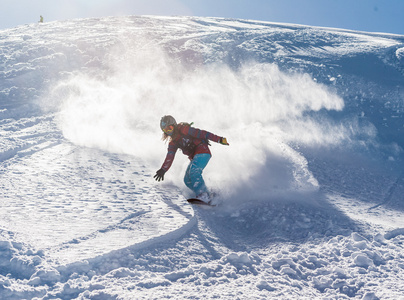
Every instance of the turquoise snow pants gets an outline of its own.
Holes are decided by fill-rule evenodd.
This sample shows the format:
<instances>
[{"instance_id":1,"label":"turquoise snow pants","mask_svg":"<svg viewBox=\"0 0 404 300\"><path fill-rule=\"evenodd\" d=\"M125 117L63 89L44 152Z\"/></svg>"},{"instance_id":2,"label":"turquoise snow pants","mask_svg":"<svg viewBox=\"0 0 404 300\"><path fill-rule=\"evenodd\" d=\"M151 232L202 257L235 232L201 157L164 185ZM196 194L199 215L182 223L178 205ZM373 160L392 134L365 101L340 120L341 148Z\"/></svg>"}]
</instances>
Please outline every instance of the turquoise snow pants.
<instances>
[{"instance_id":1,"label":"turquoise snow pants","mask_svg":"<svg viewBox=\"0 0 404 300\"><path fill-rule=\"evenodd\" d=\"M198 154L194 156L187 168L185 175L184 180L185 185L192 190L195 194L197 196L208 191L202 176L203 169L206 167L212 155L203 153L202 154Z\"/></svg>"}]
</instances>

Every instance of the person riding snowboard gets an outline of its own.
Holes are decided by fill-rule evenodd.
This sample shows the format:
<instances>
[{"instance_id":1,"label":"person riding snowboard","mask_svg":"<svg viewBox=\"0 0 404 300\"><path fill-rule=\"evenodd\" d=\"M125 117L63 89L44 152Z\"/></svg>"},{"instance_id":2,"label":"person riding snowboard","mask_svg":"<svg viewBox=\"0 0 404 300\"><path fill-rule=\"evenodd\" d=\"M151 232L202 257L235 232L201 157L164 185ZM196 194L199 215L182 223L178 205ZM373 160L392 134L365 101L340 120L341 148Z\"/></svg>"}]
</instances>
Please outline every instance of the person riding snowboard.
<instances>
[{"instance_id":1,"label":"person riding snowboard","mask_svg":"<svg viewBox=\"0 0 404 300\"><path fill-rule=\"evenodd\" d=\"M207 203L211 200L208 190L202 177L202 172L207 165L211 157L211 153L209 147L209 140L225 145L228 145L226 138L218 136L206 131L191 127L192 124L184 123L177 124L176 120L171 115L167 115L162 117L160 122L160 126L163 132L163 140L169 140L168 151L162 167L157 171L154 177L157 181L164 180L164 176L171 166L173 162L176 153L178 149L182 150L183 154L188 156L190 161L185 174L184 181L185 185L193 191L197 198Z\"/></svg>"}]
</instances>

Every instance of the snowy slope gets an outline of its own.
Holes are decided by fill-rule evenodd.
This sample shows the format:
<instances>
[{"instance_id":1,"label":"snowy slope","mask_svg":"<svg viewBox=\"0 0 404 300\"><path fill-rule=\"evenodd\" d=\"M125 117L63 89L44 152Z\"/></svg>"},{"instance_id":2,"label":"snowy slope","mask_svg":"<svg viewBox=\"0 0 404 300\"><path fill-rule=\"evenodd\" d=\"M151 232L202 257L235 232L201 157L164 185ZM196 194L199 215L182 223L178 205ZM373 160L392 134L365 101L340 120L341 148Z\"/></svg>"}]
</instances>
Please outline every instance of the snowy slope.
<instances>
[{"instance_id":1,"label":"snowy slope","mask_svg":"<svg viewBox=\"0 0 404 300\"><path fill-rule=\"evenodd\" d=\"M294 299L404 299L404 258L403 254L404 230L404 36L231 19L145 16L78 20L28 25L0 31L0 299ZM160 139L159 119L166 113L227 138L231 146L212 145L213 157L204 174L208 185L220 195L221 204L212 210L192 207L184 201L189 194L181 181L188 161L180 152L164 183L156 183L152 177L164 159L166 146Z\"/></svg>"}]
</instances>

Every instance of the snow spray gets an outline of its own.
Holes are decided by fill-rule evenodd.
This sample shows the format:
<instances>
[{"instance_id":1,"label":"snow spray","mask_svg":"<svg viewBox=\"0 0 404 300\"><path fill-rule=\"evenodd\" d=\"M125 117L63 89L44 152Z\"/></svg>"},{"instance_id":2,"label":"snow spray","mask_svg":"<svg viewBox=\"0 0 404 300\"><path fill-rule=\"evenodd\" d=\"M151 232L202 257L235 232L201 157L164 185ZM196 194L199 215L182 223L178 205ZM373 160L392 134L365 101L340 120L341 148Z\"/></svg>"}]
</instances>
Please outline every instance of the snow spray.
<instances>
[{"instance_id":1,"label":"snow spray","mask_svg":"<svg viewBox=\"0 0 404 300\"><path fill-rule=\"evenodd\" d=\"M143 159L152 173L159 168L165 156L167 145L160 141L161 134L159 124L160 117L167 114L173 115L179 121L194 122L194 126L228 138L231 147L212 145L213 158L205 171L205 178L208 185L230 196L242 193L246 196L253 191L255 196L272 194L283 191L310 191L318 189L318 183L309 170L306 159L297 151L291 147L292 143L325 145L338 143L350 134L345 128L325 119L320 121L308 116L308 112L323 110L343 110L344 101L327 87L314 81L308 74L284 73L274 64L248 62L236 68L223 64L202 64L191 67L157 47L147 49L125 50L120 49L105 58L104 67L98 74L76 73L54 86L51 96L61 99L58 105L60 126L64 136L75 144L134 155ZM187 161L183 155L177 154L176 160L166 179L180 186Z\"/></svg>"}]
</instances>

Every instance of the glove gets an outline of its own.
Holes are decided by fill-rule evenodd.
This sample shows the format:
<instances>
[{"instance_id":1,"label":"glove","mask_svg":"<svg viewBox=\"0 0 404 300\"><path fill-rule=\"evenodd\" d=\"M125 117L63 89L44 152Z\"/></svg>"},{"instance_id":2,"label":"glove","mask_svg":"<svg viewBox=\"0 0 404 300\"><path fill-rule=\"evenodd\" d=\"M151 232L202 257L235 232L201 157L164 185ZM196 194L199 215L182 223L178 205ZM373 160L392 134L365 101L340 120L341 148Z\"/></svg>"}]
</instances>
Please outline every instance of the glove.
<instances>
[{"instance_id":1,"label":"glove","mask_svg":"<svg viewBox=\"0 0 404 300\"><path fill-rule=\"evenodd\" d=\"M221 137L219 143L223 145L229 145L229 143L228 143L226 138L225 137Z\"/></svg>"},{"instance_id":2,"label":"glove","mask_svg":"<svg viewBox=\"0 0 404 300\"><path fill-rule=\"evenodd\" d=\"M161 182L159 181L164 181L164 175L166 171L162 170L164 169L159 169L154 176L155 180Z\"/></svg>"}]
</instances>

